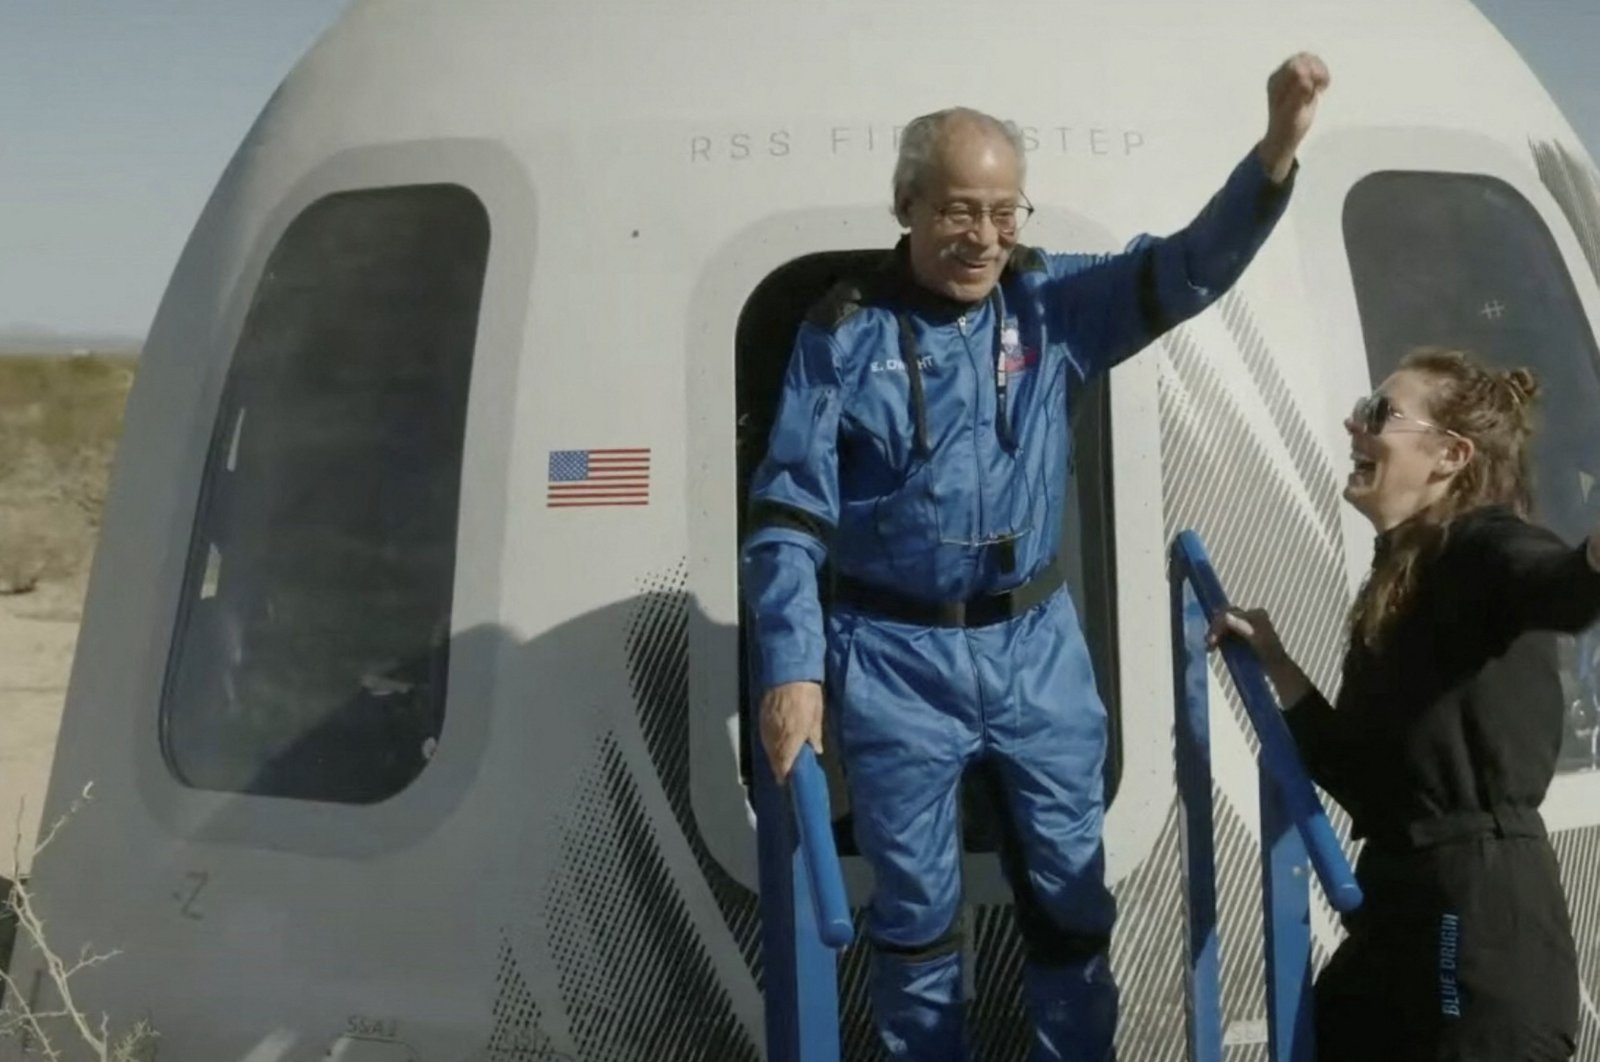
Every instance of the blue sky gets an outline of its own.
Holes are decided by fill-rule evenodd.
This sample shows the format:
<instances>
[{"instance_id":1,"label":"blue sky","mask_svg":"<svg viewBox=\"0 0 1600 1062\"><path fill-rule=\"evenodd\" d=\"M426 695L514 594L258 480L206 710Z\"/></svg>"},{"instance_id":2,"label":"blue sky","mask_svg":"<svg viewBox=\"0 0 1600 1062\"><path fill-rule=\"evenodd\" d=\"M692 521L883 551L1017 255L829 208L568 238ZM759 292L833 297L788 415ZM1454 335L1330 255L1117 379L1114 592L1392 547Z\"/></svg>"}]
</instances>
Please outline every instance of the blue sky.
<instances>
[{"instance_id":1,"label":"blue sky","mask_svg":"<svg viewBox=\"0 0 1600 1062\"><path fill-rule=\"evenodd\" d=\"M344 0L0 0L0 332L24 325L75 333L144 335L187 235L227 162L273 90L297 60L346 6Z\"/></svg>"},{"instance_id":2,"label":"blue sky","mask_svg":"<svg viewBox=\"0 0 1600 1062\"><path fill-rule=\"evenodd\" d=\"M300 55L347 5L341 0L0 0L0 334L23 326L67 333L143 336L193 222L232 153L268 96ZM1478 4L1527 57L1595 155L1600 156L1600 79L1589 73L1600 50L1600 0L1478 0Z\"/></svg>"}]
</instances>

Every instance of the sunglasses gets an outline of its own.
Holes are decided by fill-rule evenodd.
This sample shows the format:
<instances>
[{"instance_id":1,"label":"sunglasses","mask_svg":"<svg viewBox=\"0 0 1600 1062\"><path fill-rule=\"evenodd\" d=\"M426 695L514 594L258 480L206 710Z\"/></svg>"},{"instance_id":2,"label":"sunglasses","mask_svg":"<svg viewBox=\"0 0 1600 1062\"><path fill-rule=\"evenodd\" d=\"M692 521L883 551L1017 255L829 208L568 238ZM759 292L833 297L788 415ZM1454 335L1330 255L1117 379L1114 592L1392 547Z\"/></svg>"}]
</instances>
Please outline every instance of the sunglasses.
<instances>
[{"instance_id":1,"label":"sunglasses","mask_svg":"<svg viewBox=\"0 0 1600 1062\"><path fill-rule=\"evenodd\" d=\"M1466 438L1457 432L1405 414L1397 410L1387 395L1380 392L1357 399L1351 415L1352 420L1364 433L1375 436L1381 433L1390 420L1398 420L1417 425L1418 429L1436 431L1458 439Z\"/></svg>"}]
</instances>

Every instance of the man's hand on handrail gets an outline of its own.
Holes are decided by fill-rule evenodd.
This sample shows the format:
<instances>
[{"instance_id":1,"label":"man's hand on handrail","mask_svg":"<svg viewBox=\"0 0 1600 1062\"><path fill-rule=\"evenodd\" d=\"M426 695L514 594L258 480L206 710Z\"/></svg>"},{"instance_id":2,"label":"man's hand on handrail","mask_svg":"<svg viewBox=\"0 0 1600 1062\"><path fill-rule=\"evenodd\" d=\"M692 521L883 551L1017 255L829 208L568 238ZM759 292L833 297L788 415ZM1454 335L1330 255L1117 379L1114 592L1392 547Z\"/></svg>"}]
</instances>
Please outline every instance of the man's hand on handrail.
<instances>
[{"instance_id":1,"label":"man's hand on handrail","mask_svg":"<svg viewBox=\"0 0 1600 1062\"><path fill-rule=\"evenodd\" d=\"M1215 651L1226 637L1234 637L1241 641L1255 653L1275 691L1282 706L1292 706L1313 689L1309 679L1287 653L1266 610L1231 607L1215 614L1207 638L1208 648Z\"/></svg>"},{"instance_id":2,"label":"man's hand on handrail","mask_svg":"<svg viewBox=\"0 0 1600 1062\"><path fill-rule=\"evenodd\" d=\"M802 745L809 742L819 757L823 751L823 698L821 685L815 682L801 681L782 684L769 689L762 698L760 709L760 730L762 742L778 785L786 784Z\"/></svg>"}]
</instances>

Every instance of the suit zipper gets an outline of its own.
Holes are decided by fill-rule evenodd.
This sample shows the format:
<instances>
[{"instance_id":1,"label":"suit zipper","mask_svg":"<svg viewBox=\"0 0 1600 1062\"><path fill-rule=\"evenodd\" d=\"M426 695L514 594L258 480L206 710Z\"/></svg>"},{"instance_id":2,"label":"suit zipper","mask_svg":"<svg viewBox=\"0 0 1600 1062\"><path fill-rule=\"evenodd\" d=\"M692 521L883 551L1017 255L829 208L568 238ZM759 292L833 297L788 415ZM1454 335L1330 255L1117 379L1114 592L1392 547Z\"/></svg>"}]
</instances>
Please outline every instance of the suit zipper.
<instances>
[{"instance_id":1,"label":"suit zipper","mask_svg":"<svg viewBox=\"0 0 1600 1062\"><path fill-rule=\"evenodd\" d=\"M978 523L975 532L978 538L982 539L982 529L986 526L982 468L979 456L982 382L981 366L977 363L970 343L968 317L964 312L957 319L958 329L963 338L963 343L974 370L974 396L972 427L972 450L974 479L973 483L977 497Z\"/></svg>"}]
</instances>

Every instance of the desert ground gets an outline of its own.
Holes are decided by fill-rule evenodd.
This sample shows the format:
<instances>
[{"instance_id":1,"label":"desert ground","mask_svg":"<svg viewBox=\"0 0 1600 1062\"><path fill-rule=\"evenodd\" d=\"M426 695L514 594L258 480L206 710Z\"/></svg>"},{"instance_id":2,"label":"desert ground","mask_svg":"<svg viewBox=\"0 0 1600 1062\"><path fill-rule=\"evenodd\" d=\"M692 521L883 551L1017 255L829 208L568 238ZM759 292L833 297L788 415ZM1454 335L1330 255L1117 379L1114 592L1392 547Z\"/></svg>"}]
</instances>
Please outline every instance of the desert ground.
<instances>
[{"instance_id":1,"label":"desert ground","mask_svg":"<svg viewBox=\"0 0 1600 1062\"><path fill-rule=\"evenodd\" d=\"M112 459L137 361L130 355L0 355L0 876L15 878L19 850L24 870L37 833Z\"/></svg>"}]
</instances>

